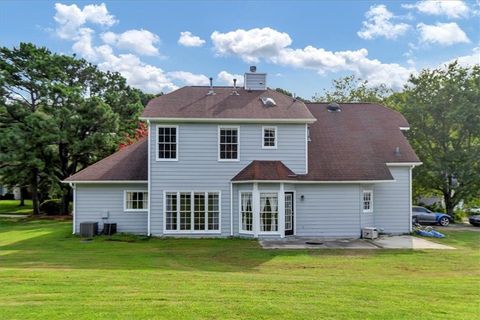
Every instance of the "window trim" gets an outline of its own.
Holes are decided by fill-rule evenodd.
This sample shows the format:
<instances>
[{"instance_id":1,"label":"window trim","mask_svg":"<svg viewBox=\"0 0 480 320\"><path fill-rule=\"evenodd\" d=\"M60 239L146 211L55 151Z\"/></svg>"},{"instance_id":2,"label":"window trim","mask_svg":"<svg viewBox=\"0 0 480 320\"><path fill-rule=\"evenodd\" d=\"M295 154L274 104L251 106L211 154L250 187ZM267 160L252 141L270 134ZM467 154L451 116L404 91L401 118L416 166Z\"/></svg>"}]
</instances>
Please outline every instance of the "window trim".
<instances>
[{"instance_id":1,"label":"window trim","mask_svg":"<svg viewBox=\"0 0 480 320\"><path fill-rule=\"evenodd\" d=\"M202 234L222 234L222 205L221 190L211 190L207 191L203 190L193 190L188 191L182 190L163 190L163 210L162 214L163 224L163 234ZM219 217L218 226L219 226L218 230L194 230L194 193L217 194L218 196L218 209ZM166 230L166 193L177 193L177 223L179 223L178 216L180 209L180 193L190 193L191 197L191 230ZM208 198L206 198L206 208L208 208Z\"/></svg>"},{"instance_id":2,"label":"window trim","mask_svg":"<svg viewBox=\"0 0 480 320\"><path fill-rule=\"evenodd\" d=\"M217 160L220 162L236 162L240 161L240 126L239 126L218 125L217 138ZM220 138L220 134L222 129L237 129L237 158L235 159L221 159L220 154L220 143L221 139Z\"/></svg>"},{"instance_id":3,"label":"window trim","mask_svg":"<svg viewBox=\"0 0 480 320\"><path fill-rule=\"evenodd\" d=\"M162 124L158 124L157 123L155 132L156 140L156 161L178 161L179 157L179 126L177 125ZM159 128L175 128L176 130L176 158L159 158Z\"/></svg>"},{"instance_id":4,"label":"window trim","mask_svg":"<svg viewBox=\"0 0 480 320\"><path fill-rule=\"evenodd\" d=\"M254 195L253 190L240 190L238 194L239 194L238 198L239 204L239 229L239 233L244 234L254 234L255 224L255 217L253 207L254 198L253 200ZM242 194L251 194L252 198L252 229L251 231L245 230L243 230L242 211Z\"/></svg>"},{"instance_id":5,"label":"window trim","mask_svg":"<svg viewBox=\"0 0 480 320\"><path fill-rule=\"evenodd\" d=\"M364 189L362 193L362 211L365 213L373 213L373 190L371 189ZM365 193L370 193L370 209L366 210L364 209L365 199L364 201Z\"/></svg>"},{"instance_id":6,"label":"window trim","mask_svg":"<svg viewBox=\"0 0 480 320\"><path fill-rule=\"evenodd\" d=\"M262 126L262 149L277 149L278 147L278 130L277 126ZM265 129L274 129L275 133L274 138L274 146L265 146Z\"/></svg>"},{"instance_id":7,"label":"window trim","mask_svg":"<svg viewBox=\"0 0 480 320\"><path fill-rule=\"evenodd\" d=\"M140 189L134 190L130 189L126 189L123 193L123 206L124 212L128 212L133 213L137 212L140 213L147 213L149 209L148 210L148 205L149 201L148 201L150 196L147 189ZM147 193L147 208L139 209L128 209L127 206L127 193L130 193L128 192Z\"/></svg>"}]
</instances>

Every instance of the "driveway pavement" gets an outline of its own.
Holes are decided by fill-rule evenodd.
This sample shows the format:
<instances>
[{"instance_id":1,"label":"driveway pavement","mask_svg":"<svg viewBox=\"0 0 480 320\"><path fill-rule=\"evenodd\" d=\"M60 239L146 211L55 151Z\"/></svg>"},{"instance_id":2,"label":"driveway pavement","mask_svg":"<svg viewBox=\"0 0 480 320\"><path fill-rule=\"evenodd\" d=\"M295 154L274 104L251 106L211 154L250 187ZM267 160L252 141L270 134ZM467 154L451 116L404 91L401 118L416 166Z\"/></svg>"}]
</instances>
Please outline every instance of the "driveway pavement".
<instances>
[{"instance_id":1,"label":"driveway pavement","mask_svg":"<svg viewBox=\"0 0 480 320\"><path fill-rule=\"evenodd\" d=\"M402 236L384 236L376 240L360 239L336 239L314 238L299 238L269 239L263 239L259 241L262 248L267 249L371 249L375 250L380 249L411 249L415 250L432 249L455 249L455 248L437 243L421 238L408 235Z\"/></svg>"}]
</instances>

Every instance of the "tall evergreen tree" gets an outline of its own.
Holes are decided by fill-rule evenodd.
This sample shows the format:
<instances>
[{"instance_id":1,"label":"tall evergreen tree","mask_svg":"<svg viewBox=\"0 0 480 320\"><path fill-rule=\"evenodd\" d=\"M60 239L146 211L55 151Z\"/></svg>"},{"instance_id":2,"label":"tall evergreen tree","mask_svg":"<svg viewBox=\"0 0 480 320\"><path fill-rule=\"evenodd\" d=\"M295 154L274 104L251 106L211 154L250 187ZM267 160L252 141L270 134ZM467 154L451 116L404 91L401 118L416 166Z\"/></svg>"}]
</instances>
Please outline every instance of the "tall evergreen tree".
<instances>
[{"instance_id":1,"label":"tall evergreen tree","mask_svg":"<svg viewBox=\"0 0 480 320\"><path fill-rule=\"evenodd\" d=\"M7 176L12 180L15 174L13 168L23 166L21 173L17 170L19 179L30 172L30 185L34 198L37 191L40 177L50 181L61 191L63 212L67 212L71 196L71 188L61 182L66 178L115 150L122 139L135 132L142 107L139 90L129 87L123 77L117 73L103 72L83 59L53 53L45 48L39 48L32 44L22 43L18 48L0 48L0 87L4 95L0 108L0 135L10 138L0 140L0 177Z\"/></svg>"}]
</instances>

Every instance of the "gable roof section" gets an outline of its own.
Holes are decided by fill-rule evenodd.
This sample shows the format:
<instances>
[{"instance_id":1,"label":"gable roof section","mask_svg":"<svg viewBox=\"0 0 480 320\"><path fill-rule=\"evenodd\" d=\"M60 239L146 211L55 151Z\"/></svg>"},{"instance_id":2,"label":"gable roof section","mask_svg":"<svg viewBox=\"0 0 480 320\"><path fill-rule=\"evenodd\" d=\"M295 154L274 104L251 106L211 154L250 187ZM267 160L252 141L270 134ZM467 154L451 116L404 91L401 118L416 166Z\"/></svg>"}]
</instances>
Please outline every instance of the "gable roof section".
<instances>
[{"instance_id":1,"label":"gable roof section","mask_svg":"<svg viewBox=\"0 0 480 320\"><path fill-rule=\"evenodd\" d=\"M64 180L66 182L74 182L119 181L148 181L148 138L142 138L142 139L107 157L84 169Z\"/></svg>"},{"instance_id":2,"label":"gable roof section","mask_svg":"<svg viewBox=\"0 0 480 320\"><path fill-rule=\"evenodd\" d=\"M298 176L299 180L325 181L386 180L394 180L386 163L404 163L419 162L418 158L400 129L400 127L409 127L408 122L400 113L380 105L374 104L350 103L340 104L341 112L328 112L326 103L310 103L306 105L311 113L317 118L317 122L310 125L310 139L308 153L308 165L309 169L307 175ZM395 152L398 146L400 154Z\"/></svg>"},{"instance_id":3,"label":"gable roof section","mask_svg":"<svg viewBox=\"0 0 480 320\"><path fill-rule=\"evenodd\" d=\"M262 180L267 181L282 180L290 180L294 181L296 177L295 173L293 172L286 166L280 161L262 161L257 160L253 161L236 175L231 181L258 181Z\"/></svg>"},{"instance_id":4,"label":"gable roof section","mask_svg":"<svg viewBox=\"0 0 480 320\"><path fill-rule=\"evenodd\" d=\"M262 91L249 91L242 88L237 88L238 95L232 95L233 87L214 87L215 95L207 95L210 89L209 87L203 87L190 86L184 87L165 95L151 99L141 116L142 119L180 119L191 120L195 119L212 120L264 120L268 121L275 120L279 120L287 122L313 122L316 120L303 102L270 89ZM275 100L277 106L265 106L260 99L263 97L269 97Z\"/></svg>"}]
</instances>

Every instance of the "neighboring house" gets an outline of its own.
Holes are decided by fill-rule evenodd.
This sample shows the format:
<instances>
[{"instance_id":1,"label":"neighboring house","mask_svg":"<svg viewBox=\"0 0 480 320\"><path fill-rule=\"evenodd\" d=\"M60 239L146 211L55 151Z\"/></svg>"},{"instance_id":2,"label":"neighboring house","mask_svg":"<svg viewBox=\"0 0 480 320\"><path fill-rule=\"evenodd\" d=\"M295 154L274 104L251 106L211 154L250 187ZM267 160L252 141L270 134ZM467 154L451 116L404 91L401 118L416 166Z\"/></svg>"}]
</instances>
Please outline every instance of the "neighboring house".
<instances>
[{"instance_id":1,"label":"neighboring house","mask_svg":"<svg viewBox=\"0 0 480 320\"><path fill-rule=\"evenodd\" d=\"M389 233L405 233L411 231L411 169L420 163L401 130L407 130L409 125L400 113L376 104L340 104L306 103L266 88L266 74L251 72L245 74L245 87L185 87L151 100L140 117L149 123L149 136L104 159L65 180L74 187L74 215L73 232L78 234L80 222L92 221L117 223L118 231L159 236L217 236L280 237L289 236L360 237L362 227L378 227Z\"/></svg>"},{"instance_id":2,"label":"neighboring house","mask_svg":"<svg viewBox=\"0 0 480 320\"><path fill-rule=\"evenodd\" d=\"M21 197L20 190L21 189L17 187L9 188L10 187L0 185L0 196L3 196L7 194L13 194L15 200L19 200Z\"/></svg>"}]
</instances>

